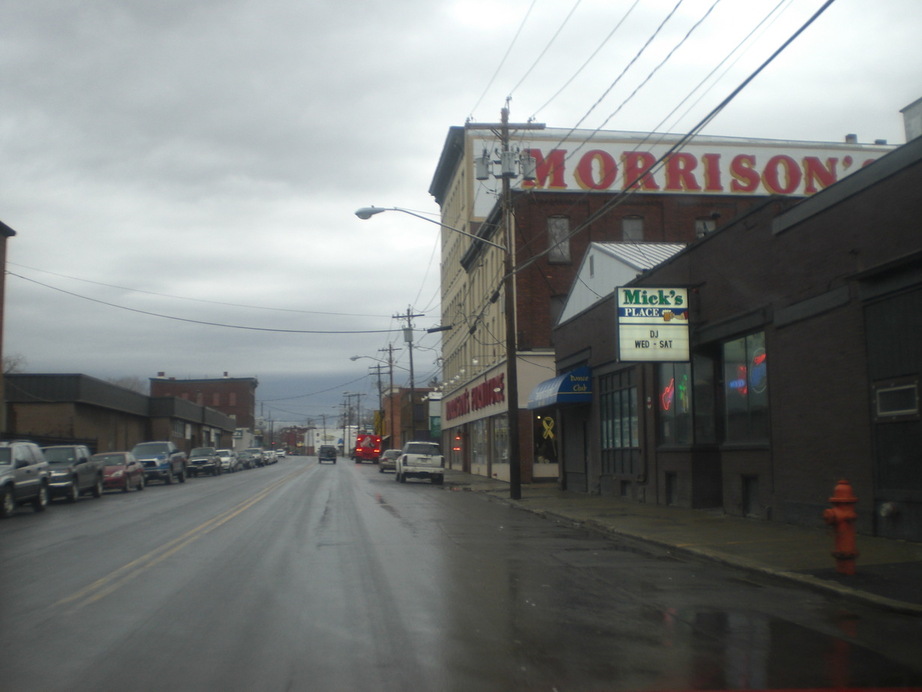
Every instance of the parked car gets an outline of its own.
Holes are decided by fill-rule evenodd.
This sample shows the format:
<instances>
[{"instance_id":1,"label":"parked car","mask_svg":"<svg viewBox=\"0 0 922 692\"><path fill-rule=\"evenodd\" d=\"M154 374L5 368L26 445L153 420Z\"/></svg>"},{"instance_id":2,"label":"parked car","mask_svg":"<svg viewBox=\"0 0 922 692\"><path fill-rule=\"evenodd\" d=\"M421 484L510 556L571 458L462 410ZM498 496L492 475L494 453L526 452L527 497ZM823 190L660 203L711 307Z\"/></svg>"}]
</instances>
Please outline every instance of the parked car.
<instances>
[{"instance_id":1,"label":"parked car","mask_svg":"<svg viewBox=\"0 0 922 692\"><path fill-rule=\"evenodd\" d=\"M219 456L221 465L222 472L232 473L237 471L241 468L237 453L231 449L218 449L217 452Z\"/></svg>"},{"instance_id":2,"label":"parked car","mask_svg":"<svg viewBox=\"0 0 922 692\"><path fill-rule=\"evenodd\" d=\"M379 472L382 473L386 470L396 471L396 463L402 452L400 449L388 449L382 453L378 460L379 468Z\"/></svg>"},{"instance_id":3,"label":"parked car","mask_svg":"<svg viewBox=\"0 0 922 692\"><path fill-rule=\"evenodd\" d=\"M268 465L272 464L277 463L278 459L274 450L263 450L262 453L263 457L264 465Z\"/></svg>"},{"instance_id":4,"label":"parked car","mask_svg":"<svg viewBox=\"0 0 922 692\"><path fill-rule=\"evenodd\" d=\"M198 447L192 449L188 455L187 468L192 477L207 473L213 476L219 475L222 470L222 466L220 457L216 448L212 447Z\"/></svg>"},{"instance_id":5,"label":"parked car","mask_svg":"<svg viewBox=\"0 0 922 692\"><path fill-rule=\"evenodd\" d=\"M276 455L278 459L282 459L286 457L288 452L284 449L279 449L277 450L276 451Z\"/></svg>"},{"instance_id":6,"label":"parked car","mask_svg":"<svg viewBox=\"0 0 922 692\"><path fill-rule=\"evenodd\" d=\"M10 517L15 511L16 506L31 503L36 513L46 510L50 495L49 487L50 477L49 467L40 448L35 443L24 441L5 442L0 442L0 517Z\"/></svg>"},{"instance_id":7,"label":"parked car","mask_svg":"<svg viewBox=\"0 0 922 692\"><path fill-rule=\"evenodd\" d=\"M251 449L246 449L241 451L237 455L239 464L242 469L252 469L257 465L256 461L257 457Z\"/></svg>"},{"instance_id":8,"label":"parked car","mask_svg":"<svg viewBox=\"0 0 922 692\"><path fill-rule=\"evenodd\" d=\"M170 441L152 441L136 444L131 452L141 463L144 468L145 482L157 479L162 481L166 484L171 484L176 480L183 484L186 480L187 460L186 454Z\"/></svg>"},{"instance_id":9,"label":"parked car","mask_svg":"<svg viewBox=\"0 0 922 692\"><path fill-rule=\"evenodd\" d=\"M252 467L260 467L265 465L265 462L262 448L256 447L254 448L248 448L244 451L250 455L251 455L252 463Z\"/></svg>"},{"instance_id":10,"label":"parked car","mask_svg":"<svg viewBox=\"0 0 922 692\"><path fill-rule=\"evenodd\" d=\"M103 478L103 485L105 489L121 490L127 493L132 487L141 492L145 486L145 479L144 468L131 452L123 451L97 453L91 458L102 464Z\"/></svg>"},{"instance_id":11,"label":"parked car","mask_svg":"<svg viewBox=\"0 0 922 692\"><path fill-rule=\"evenodd\" d=\"M50 474L49 489L51 498L64 497L70 502L76 502L81 494L91 493L96 498L102 497L103 487L103 467L101 462L93 459L89 447L82 445L55 445L42 447L43 454L49 465Z\"/></svg>"},{"instance_id":12,"label":"parked car","mask_svg":"<svg viewBox=\"0 0 922 692\"><path fill-rule=\"evenodd\" d=\"M409 478L418 478L429 479L433 484L442 485L444 478L444 458L437 443L425 441L412 441L406 443L397 461L395 470L396 474L395 479L399 482L405 482Z\"/></svg>"},{"instance_id":13,"label":"parked car","mask_svg":"<svg viewBox=\"0 0 922 692\"><path fill-rule=\"evenodd\" d=\"M320 445L318 452L318 462L322 464L326 460L335 464L337 460L337 448L332 445Z\"/></svg>"}]
</instances>

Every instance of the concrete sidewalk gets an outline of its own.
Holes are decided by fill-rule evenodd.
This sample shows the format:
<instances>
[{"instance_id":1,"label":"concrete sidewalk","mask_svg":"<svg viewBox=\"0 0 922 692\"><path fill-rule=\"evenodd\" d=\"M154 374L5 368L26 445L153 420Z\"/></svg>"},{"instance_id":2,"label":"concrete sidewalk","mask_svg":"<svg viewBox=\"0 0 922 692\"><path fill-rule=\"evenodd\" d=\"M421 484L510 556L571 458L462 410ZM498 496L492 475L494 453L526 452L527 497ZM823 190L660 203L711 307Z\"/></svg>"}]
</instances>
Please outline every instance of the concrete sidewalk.
<instances>
[{"instance_id":1,"label":"concrete sidewalk","mask_svg":"<svg viewBox=\"0 0 922 692\"><path fill-rule=\"evenodd\" d=\"M605 533L646 541L678 551L767 575L793 580L803 585L892 610L922 615L922 544L860 535L857 539L856 575L840 575L835 568L832 535L818 516L816 528L728 516L717 510L696 510L631 502L619 498L560 491L554 483L523 485L521 500L510 500L508 483L452 470L446 470L445 489L479 492L537 514Z\"/></svg>"}]
</instances>

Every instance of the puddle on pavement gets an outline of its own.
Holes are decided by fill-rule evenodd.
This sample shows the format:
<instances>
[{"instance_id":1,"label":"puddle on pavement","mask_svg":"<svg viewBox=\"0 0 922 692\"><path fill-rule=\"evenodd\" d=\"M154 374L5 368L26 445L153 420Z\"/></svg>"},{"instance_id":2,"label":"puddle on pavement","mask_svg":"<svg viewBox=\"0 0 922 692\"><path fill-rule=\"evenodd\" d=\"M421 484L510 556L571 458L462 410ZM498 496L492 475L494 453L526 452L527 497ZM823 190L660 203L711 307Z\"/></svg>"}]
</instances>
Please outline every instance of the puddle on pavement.
<instances>
[{"instance_id":1,"label":"puddle on pavement","mask_svg":"<svg viewBox=\"0 0 922 692\"><path fill-rule=\"evenodd\" d=\"M849 640L857 632L855 621L841 623L842 637L831 636L786 620L755 612L708 610L668 610L660 613L664 646L685 652L689 683L696 688L727 689L764 689L818 687L825 688L922 686L922 672L901 665L883 655Z\"/></svg>"}]
</instances>

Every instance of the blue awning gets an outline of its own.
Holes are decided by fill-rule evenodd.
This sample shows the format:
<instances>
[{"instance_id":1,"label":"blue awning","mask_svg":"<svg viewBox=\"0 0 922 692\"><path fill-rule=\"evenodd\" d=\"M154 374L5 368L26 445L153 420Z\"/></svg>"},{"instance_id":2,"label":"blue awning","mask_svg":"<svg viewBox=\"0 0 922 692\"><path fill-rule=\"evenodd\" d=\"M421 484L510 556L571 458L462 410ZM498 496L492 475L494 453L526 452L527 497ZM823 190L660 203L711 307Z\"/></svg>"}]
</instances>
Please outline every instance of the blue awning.
<instances>
[{"instance_id":1,"label":"blue awning","mask_svg":"<svg viewBox=\"0 0 922 692\"><path fill-rule=\"evenodd\" d=\"M530 394L527 406L528 409L533 409L562 404L589 403L592 399L591 383L592 379L591 368L587 366L582 366L570 372L545 381L538 384Z\"/></svg>"}]
</instances>

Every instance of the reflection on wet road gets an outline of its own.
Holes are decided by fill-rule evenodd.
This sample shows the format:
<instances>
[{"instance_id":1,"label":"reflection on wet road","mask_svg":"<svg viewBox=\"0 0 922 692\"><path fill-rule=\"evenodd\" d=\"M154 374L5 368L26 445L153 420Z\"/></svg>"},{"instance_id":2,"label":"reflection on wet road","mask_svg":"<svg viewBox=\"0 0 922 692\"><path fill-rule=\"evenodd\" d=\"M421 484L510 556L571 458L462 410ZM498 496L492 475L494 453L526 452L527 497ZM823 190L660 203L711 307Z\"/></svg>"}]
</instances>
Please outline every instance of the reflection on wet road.
<instances>
[{"instance_id":1,"label":"reflection on wet road","mask_svg":"<svg viewBox=\"0 0 922 692\"><path fill-rule=\"evenodd\" d=\"M106 498L101 502L52 507L44 516L23 513L0 525L0 633L4 654L3 689L32 690L434 690L438 691L751 689L922 686L921 623L908 616L861 608L710 564L690 562L645 544L617 541L557 524L474 493L452 492L422 482L397 483L371 465L317 465L316 460L296 457L274 467ZM106 582L128 574L132 576L116 589L104 588Z\"/></svg>"}]
</instances>

